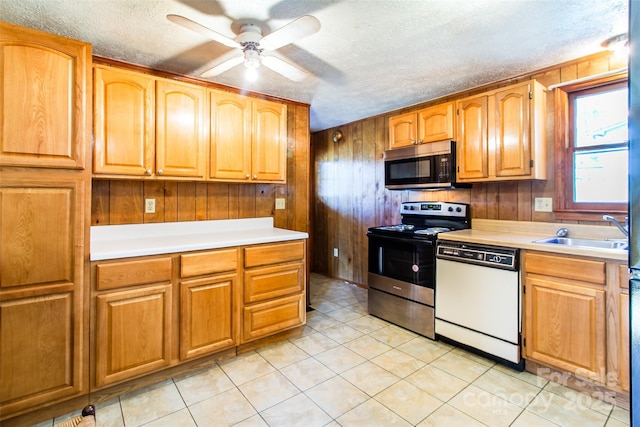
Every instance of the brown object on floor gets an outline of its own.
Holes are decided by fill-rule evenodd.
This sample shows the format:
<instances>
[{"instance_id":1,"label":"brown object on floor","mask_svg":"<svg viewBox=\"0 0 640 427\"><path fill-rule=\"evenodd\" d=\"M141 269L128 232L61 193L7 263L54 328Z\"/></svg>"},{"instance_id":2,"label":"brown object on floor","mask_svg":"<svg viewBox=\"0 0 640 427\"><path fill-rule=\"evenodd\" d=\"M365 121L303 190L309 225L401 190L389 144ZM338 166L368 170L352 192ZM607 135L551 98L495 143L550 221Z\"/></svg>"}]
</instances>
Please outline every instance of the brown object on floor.
<instances>
[{"instance_id":1,"label":"brown object on floor","mask_svg":"<svg viewBox=\"0 0 640 427\"><path fill-rule=\"evenodd\" d=\"M92 405L87 405L82 411L82 415L77 416L69 420L64 423L59 425L58 427L96 427L95 414L95 407Z\"/></svg>"}]
</instances>

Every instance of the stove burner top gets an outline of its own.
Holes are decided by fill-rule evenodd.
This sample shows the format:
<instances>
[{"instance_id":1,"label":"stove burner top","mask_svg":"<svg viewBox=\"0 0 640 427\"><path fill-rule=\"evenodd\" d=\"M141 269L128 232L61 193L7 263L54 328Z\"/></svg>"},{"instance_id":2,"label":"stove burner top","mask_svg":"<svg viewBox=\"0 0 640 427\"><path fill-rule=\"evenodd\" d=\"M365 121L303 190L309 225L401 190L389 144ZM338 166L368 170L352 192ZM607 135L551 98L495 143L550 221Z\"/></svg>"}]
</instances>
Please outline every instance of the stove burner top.
<instances>
[{"instance_id":1,"label":"stove burner top","mask_svg":"<svg viewBox=\"0 0 640 427\"><path fill-rule=\"evenodd\" d=\"M415 226L411 224L399 224L397 225L384 226L376 227L376 228L380 230L389 231L397 231L401 232L413 230Z\"/></svg>"},{"instance_id":2,"label":"stove burner top","mask_svg":"<svg viewBox=\"0 0 640 427\"><path fill-rule=\"evenodd\" d=\"M416 234L433 235L437 235L438 233L443 232L451 231L451 229L450 228L440 227L432 227L424 229L417 230L413 233Z\"/></svg>"}]
</instances>

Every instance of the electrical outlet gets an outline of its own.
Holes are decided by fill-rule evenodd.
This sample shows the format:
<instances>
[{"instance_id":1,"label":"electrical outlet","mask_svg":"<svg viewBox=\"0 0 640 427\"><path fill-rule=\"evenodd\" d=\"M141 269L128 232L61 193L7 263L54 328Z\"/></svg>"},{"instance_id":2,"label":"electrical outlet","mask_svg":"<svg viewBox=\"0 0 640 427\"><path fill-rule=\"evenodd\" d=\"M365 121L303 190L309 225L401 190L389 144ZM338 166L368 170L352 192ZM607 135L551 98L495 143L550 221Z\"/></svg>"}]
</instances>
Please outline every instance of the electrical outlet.
<instances>
[{"instance_id":1,"label":"electrical outlet","mask_svg":"<svg viewBox=\"0 0 640 427\"><path fill-rule=\"evenodd\" d=\"M540 212L551 212L553 211L552 204L552 198L535 198L535 205L534 207L535 211Z\"/></svg>"},{"instance_id":2,"label":"electrical outlet","mask_svg":"<svg viewBox=\"0 0 640 427\"><path fill-rule=\"evenodd\" d=\"M145 213L155 213L155 199L151 198L147 199L145 199Z\"/></svg>"},{"instance_id":3,"label":"electrical outlet","mask_svg":"<svg viewBox=\"0 0 640 427\"><path fill-rule=\"evenodd\" d=\"M275 209L279 210L284 209L285 209L285 198L276 198L275 201Z\"/></svg>"},{"instance_id":4,"label":"electrical outlet","mask_svg":"<svg viewBox=\"0 0 640 427\"><path fill-rule=\"evenodd\" d=\"M338 253L338 248L334 248L333 251L333 256L337 258L339 256Z\"/></svg>"}]
</instances>

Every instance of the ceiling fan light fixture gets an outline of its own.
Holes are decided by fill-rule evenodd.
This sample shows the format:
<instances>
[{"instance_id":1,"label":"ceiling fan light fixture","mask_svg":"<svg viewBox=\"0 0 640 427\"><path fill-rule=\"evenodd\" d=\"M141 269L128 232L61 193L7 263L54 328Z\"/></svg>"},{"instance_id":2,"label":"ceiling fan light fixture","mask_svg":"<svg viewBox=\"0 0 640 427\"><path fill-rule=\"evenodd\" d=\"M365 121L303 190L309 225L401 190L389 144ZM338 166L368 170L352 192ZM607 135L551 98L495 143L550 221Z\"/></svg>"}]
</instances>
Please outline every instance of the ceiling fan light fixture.
<instances>
[{"instance_id":1,"label":"ceiling fan light fixture","mask_svg":"<svg viewBox=\"0 0 640 427\"><path fill-rule=\"evenodd\" d=\"M258 73L256 68L248 67L247 66L245 73L245 79L250 82L254 82L256 81L258 77Z\"/></svg>"}]
</instances>

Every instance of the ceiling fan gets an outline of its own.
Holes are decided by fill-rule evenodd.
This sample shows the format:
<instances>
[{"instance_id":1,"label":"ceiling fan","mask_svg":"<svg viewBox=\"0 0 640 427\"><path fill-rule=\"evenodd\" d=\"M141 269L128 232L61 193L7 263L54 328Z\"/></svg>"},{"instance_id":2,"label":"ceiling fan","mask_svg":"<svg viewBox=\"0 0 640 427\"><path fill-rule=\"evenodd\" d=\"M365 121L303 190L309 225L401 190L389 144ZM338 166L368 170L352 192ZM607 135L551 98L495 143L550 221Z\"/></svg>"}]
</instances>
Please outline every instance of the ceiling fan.
<instances>
[{"instance_id":1,"label":"ceiling fan","mask_svg":"<svg viewBox=\"0 0 640 427\"><path fill-rule=\"evenodd\" d=\"M296 82L304 80L309 74L309 72L276 56L263 54L264 51L273 51L309 35L316 33L320 28L320 23L317 18L309 15L302 16L265 36L262 35L262 29L253 22L240 22L238 35L234 40L185 17L178 15L168 14L167 19L172 22L211 38L213 40L226 46L239 49L243 55L232 58L221 63L203 73L201 77L212 77L220 74L240 64L244 64L247 71L245 75L249 80L254 80L257 76L257 69L261 64L291 80Z\"/></svg>"}]
</instances>

